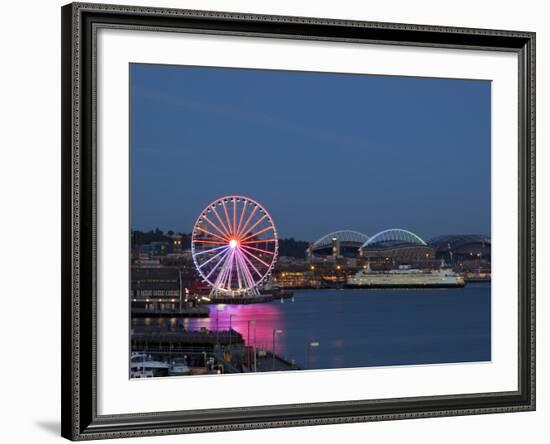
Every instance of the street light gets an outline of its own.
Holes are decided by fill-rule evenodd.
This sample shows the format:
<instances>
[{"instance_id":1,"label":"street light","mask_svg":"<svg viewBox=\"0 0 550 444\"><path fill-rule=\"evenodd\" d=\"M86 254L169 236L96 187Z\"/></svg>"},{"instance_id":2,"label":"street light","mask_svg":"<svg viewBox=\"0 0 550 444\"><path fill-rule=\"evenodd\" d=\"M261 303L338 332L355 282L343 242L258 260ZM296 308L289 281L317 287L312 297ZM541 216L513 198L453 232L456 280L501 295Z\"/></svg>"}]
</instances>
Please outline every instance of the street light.
<instances>
[{"instance_id":1,"label":"street light","mask_svg":"<svg viewBox=\"0 0 550 444\"><path fill-rule=\"evenodd\" d=\"M216 342L219 347L219 313L224 311L224 306L217 306L216 310Z\"/></svg>"},{"instance_id":2,"label":"street light","mask_svg":"<svg viewBox=\"0 0 550 444\"><path fill-rule=\"evenodd\" d=\"M229 316L229 349L231 349L232 341L232 336L231 332L232 328L232 319L233 315L231 313Z\"/></svg>"},{"instance_id":3,"label":"street light","mask_svg":"<svg viewBox=\"0 0 550 444\"><path fill-rule=\"evenodd\" d=\"M311 348L316 348L320 346L320 343L317 341L311 341L307 343L306 355L307 353L306 368L309 369L310 367L310 354Z\"/></svg>"},{"instance_id":4,"label":"street light","mask_svg":"<svg viewBox=\"0 0 550 444\"><path fill-rule=\"evenodd\" d=\"M257 365L256 346L256 321L254 318L253 323L254 328L253 332L254 342L253 340L254 346L253 345L254 368L254 372L257 372Z\"/></svg>"},{"instance_id":5,"label":"street light","mask_svg":"<svg viewBox=\"0 0 550 444\"><path fill-rule=\"evenodd\" d=\"M278 334L282 334L284 330L280 329L273 329L272 344L272 370L276 369L275 368L275 336Z\"/></svg>"},{"instance_id":6,"label":"street light","mask_svg":"<svg viewBox=\"0 0 550 444\"><path fill-rule=\"evenodd\" d=\"M250 324L253 323L254 327L254 334L253 349L252 347L254 360L253 361L254 365L253 366L255 372L256 355L255 357L256 351L256 321L255 319L253 320L247 320L247 345L250 351L251 344L250 337ZM248 359L247 363L249 367L250 365L250 359ZM248 353L248 357L250 358L250 353Z\"/></svg>"}]
</instances>

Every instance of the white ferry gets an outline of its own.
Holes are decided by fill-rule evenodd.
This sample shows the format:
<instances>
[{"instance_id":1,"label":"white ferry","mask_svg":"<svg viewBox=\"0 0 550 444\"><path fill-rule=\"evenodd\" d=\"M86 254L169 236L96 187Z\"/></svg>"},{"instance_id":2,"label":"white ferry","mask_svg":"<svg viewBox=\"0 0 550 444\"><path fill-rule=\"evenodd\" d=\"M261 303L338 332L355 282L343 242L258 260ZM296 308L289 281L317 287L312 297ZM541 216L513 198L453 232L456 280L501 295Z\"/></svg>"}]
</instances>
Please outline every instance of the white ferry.
<instances>
[{"instance_id":1,"label":"white ferry","mask_svg":"<svg viewBox=\"0 0 550 444\"><path fill-rule=\"evenodd\" d=\"M361 270L347 280L346 286L352 288L456 288L463 287L465 283L464 279L449 268L442 268L438 270L427 270L414 269L407 265L403 265L396 269L378 272L370 270L370 265L365 269Z\"/></svg>"}]
</instances>

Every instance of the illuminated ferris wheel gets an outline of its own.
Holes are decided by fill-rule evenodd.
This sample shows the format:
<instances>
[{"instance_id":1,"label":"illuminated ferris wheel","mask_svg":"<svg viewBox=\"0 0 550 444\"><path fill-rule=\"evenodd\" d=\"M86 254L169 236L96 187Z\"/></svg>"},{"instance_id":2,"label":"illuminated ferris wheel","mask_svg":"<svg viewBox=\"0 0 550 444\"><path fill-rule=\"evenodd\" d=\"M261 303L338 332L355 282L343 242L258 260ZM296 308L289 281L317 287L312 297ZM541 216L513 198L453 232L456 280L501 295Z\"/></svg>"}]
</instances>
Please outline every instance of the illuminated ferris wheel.
<instances>
[{"instance_id":1,"label":"illuminated ferris wheel","mask_svg":"<svg viewBox=\"0 0 550 444\"><path fill-rule=\"evenodd\" d=\"M212 288L212 293L228 295L259 295L258 287L268 279L277 259L278 243L276 228L270 215L261 205L248 197L238 196L225 196L214 201L202 211L193 228L191 244L193 261L200 275Z\"/></svg>"}]
</instances>

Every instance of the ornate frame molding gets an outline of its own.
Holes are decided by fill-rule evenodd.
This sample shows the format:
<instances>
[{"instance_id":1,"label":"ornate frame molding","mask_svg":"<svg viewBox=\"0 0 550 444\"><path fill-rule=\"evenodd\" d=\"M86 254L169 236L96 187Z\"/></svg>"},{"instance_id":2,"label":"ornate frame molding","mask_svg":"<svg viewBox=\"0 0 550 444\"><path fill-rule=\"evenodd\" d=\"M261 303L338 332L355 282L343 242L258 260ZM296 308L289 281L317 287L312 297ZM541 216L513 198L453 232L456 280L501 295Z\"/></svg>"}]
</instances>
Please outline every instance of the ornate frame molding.
<instances>
[{"instance_id":1,"label":"ornate frame molding","mask_svg":"<svg viewBox=\"0 0 550 444\"><path fill-rule=\"evenodd\" d=\"M72 440L79 440L296 426L524 411L535 409L535 33L526 32L295 17L77 3L62 7L62 417L62 436ZM179 32L199 32L272 38L286 38L503 51L516 52L519 61L520 119L518 144L519 166L519 212L520 216L519 245L519 391L511 392L395 399L383 401L350 401L263 407L98 416L97 410L96 363L96 149L95 128L96 118L95 51L96 31L100 27Z\"/></svg>"}]
</instances>

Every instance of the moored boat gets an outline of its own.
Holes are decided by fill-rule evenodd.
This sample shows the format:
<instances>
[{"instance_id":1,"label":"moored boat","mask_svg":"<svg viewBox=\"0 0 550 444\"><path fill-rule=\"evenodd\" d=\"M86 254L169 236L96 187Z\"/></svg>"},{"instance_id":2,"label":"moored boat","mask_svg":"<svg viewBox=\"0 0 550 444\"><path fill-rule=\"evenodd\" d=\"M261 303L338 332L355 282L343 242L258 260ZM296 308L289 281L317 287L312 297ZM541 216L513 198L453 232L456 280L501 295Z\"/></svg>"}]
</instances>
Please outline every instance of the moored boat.
<instances>
[{"instance_id":1,"label":"moored boat","mask_svg":"<svg viewBox=\"0 0 550 444\"><path fill-rule=\"evenodd\" d=\"M159 376L164 376L169 372L170 364L158 361L152 360L150 355L140 352L132 352L130 359L130 378L147 378Z\"/></svg>"}]
</instances>

